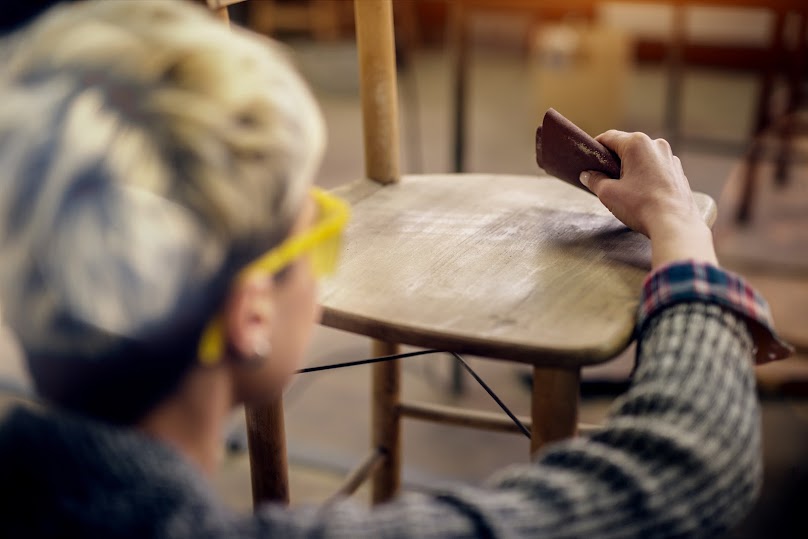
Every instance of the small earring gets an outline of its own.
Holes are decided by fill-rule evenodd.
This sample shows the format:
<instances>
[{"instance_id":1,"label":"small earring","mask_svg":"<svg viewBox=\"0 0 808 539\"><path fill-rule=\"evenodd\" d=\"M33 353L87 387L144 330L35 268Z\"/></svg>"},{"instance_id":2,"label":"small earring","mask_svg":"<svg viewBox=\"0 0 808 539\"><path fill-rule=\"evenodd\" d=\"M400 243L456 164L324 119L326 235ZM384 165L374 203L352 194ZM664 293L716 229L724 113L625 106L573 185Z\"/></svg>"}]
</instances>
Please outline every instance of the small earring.
<instances>
[{"instance_id":1,"label":"small earring","mask_svg":"<svg viewBox=\"0 0 808 539\"><path fill-rule=\"evenodd\" d=\"M268 360L272 349L271 343L267 340L259 340L254 344L252 354L247 359L248 365L255 367L261 366L264 362Z\"/></svg>"}]
</instances>

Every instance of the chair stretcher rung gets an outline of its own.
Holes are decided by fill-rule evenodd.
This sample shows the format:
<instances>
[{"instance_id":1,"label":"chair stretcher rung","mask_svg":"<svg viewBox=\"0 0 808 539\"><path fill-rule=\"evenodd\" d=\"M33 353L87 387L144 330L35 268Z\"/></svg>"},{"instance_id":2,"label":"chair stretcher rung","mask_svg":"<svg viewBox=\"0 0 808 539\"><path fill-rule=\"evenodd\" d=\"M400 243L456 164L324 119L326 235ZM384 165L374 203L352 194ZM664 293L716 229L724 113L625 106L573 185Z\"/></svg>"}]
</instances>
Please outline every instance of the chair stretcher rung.
<instances>
[{"instance_id":1,"label":"chair stretcher rung","mask_svg":"<svg viewBox=\"0 0 808 539\"><path fill-rule=\"evenodd\" d=\"M348 475L338 490L328 499L326 503L332 502L342 498L350 496L356 492L359 488L377 469L383 462L386 457L385 453L381 448L377 448L372 452L361 462L359 466Z\"/></svg>"},{"instance_id":2,"label":"chair stretcher rung","mask_svg":"<svg viewBox=\"0 0 808 539\"><path fill-rule=\"evenodd\" d=\"M517 425L506 416L495 412L489 412L474 410L466 410L455 407L419 402L401 402L398 407L400 416L440 423L501 432L521 433ZM577 430L581 434L588 434L600 430L601 426L590 424L580 423ZM519 420L530 430L532 423L529 417L520 415Z\"/></svg>"},{"instance_id":3,"label":"chair stretcher rung","mask_svg":"<svg viewBox=\"0 0 808 539\"><path fill-rule=\"evenodd\" d=\"M435 404L418 402L399 403L399 411L402 416L441 423L495 431L521 433L518 427L507 416L493 412L463 410L458 408ZM530 424L530 418L520 416L519 420L529 428Z\"/></svg>"}]
</instances>

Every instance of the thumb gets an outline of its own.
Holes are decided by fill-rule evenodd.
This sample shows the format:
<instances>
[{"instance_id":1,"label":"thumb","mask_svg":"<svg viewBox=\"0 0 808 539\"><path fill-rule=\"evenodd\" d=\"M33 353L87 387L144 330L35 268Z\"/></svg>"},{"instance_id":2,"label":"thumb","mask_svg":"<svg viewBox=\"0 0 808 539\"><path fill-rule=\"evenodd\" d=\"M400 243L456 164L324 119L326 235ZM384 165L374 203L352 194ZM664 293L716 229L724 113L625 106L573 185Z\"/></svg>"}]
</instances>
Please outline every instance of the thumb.
<instances>
[{"instance_id":1,"label":"thumb","mask_svg":"<svg viewBox=\"0 0 808 539\"><path fill-rule=\"evenodd\" d=\"M597 171L583 171L579 176L579 181L595 195L599 195L599 190L604 180L610 180L609 176Z\"/></svg>"}]
</instances>

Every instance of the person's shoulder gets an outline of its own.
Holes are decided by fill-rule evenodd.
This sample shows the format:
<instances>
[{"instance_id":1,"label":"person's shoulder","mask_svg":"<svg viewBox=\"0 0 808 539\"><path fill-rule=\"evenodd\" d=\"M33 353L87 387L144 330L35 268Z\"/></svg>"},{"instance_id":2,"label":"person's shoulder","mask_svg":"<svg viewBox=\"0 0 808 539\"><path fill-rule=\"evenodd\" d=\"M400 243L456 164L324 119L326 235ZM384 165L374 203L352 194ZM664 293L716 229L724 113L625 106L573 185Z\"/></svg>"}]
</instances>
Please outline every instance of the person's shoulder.
<instances>
[{"instance_id":1,"label":"person's shoulder","mask_svg":"<svg viewBox=\"0 0 808 539\"><path fill-rule=\"evenodd\" d=\"M25 404L0 404L0 485L7 485L6 481L12 476L23 476L27 468L37 469L36 460L43 452L49 451L48 444L41 443L48 438L47 427L35 405Z\"/></svg>"}]
</instances>

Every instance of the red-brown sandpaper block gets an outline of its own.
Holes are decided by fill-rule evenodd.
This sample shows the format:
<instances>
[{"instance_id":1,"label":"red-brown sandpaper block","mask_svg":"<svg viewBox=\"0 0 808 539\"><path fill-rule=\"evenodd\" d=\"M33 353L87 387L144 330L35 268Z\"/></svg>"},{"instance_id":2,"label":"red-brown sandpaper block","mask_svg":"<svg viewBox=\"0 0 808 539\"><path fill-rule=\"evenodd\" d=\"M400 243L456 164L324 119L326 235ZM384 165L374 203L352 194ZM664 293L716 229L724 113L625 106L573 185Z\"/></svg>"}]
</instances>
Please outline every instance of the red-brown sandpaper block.
<instances>
[{"instance_id":1,"label":"red-brown sandpaper block","mask_svg":"<svg viewBox=\"0 0 808 539\"><path fill-rule=\"evenodd\" d=\"M536 132L536 160L538 165L548 173L586 191L591 192L579 182L579 174L586 170L600 171L612 178L620 178L621 166L619 158L612 152L551 107L545 114L541 125Z\"/></svg>"}]
</instances>

